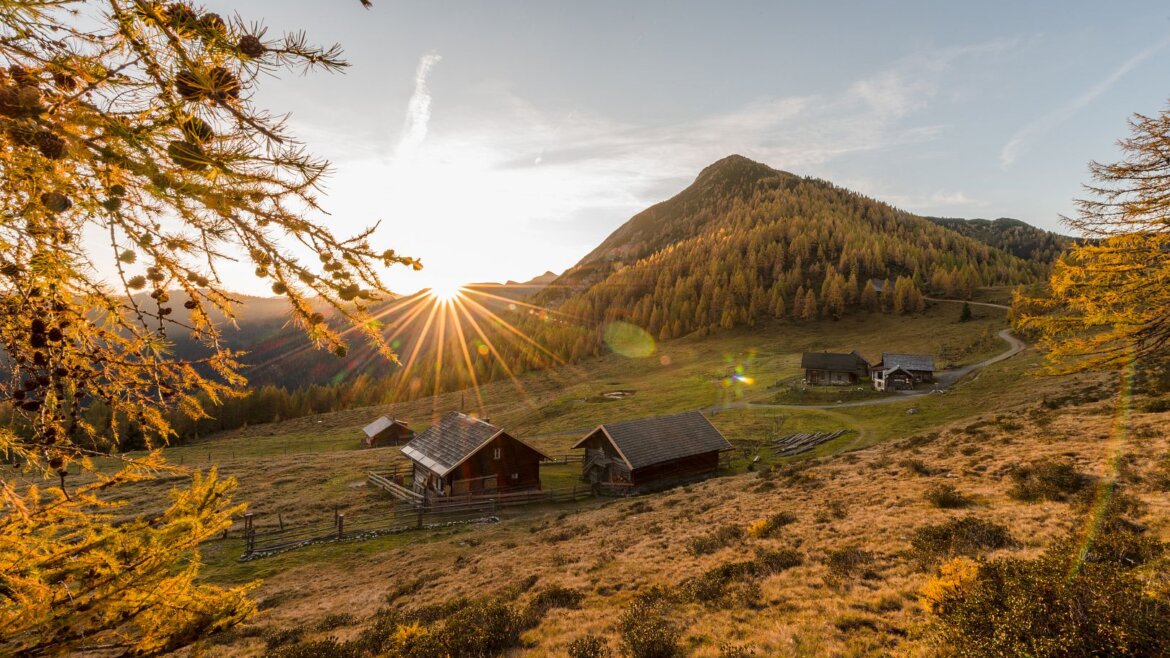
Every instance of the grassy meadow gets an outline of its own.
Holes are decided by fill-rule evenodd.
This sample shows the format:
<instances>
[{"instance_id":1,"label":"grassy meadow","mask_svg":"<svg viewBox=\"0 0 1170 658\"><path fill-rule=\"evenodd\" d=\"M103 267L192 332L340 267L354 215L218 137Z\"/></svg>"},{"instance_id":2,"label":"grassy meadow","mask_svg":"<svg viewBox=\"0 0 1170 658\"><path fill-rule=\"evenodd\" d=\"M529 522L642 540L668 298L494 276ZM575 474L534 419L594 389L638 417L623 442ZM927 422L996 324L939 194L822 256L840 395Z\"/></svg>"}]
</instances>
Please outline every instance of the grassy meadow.
<instances>
[{"instance_id":1,"label":"grassy meadow","mask_svg":"<svg viewBox=\"0 0 1170 658\"><path fill-rule=\"evenodd\" d=\"M929 574L904 555L908 531L954 514L931 506L921 497L929 484L951 483L974 501L968 512L1010 525L1026 551L1034 551L1071 523L1076 512L1061 504L1026 505L1007 499L1003 479L1012 464L1039 457L1070 459L1085 472L1103 473L1109 461L1110 383L1102 377L1081 381L1033 377L1040 359L1032 349L976 372L947 392L898 399L889 404L814 408L774 404L786 381L796 378L802 350L857 351L875 361L882 351L928 352L949 365L969 365L1007 349L1004 342L987 337L1007 325L1003 311L977 306L974 322L958 323L958 304L936 303L920 316L860 315L807 325L775 324L664 343L644 359L611 355L482 387L482 409L467 392L384 407L353 410L240 429L165 450L169 460L186 468L213 465L239 481L237 499L248 504L259 525L312 523L334 514L375 516L391 508L389 497L365 486L365 472L404 463L397 448L359 449L360 427L383 413L407 419L418 431L452 408L479 413L550 454L564 454L581 435L601 422L701 409L736 446L731 469L713 480L631 500L599 499L505 510L499 523L386 536L366 541L317 545L241 563L241 542L233 537L205 545L205 579L225 583L261 582L256 594L263 610L249 626L217 641L215 655L261 655L280 629L322 627L296 637L353 637L367 615L384 604L414 606L505 590L528 576L584 593L580 609L557 611L524 636L527 656L563 656L567 642L585 633L612 634L613 617L641 588L683 582L737 555L781 545L803 554L803 564L761 581L756 601L717 608L698 603L677 605L672 614L685 629L686 648L695 656L720 656L720 644L733 641L762 655L914 655L923 620L916 593ZM776 539L741 537L708 554L689 551L691 541L724 526L744 527L780 510L797 517ZM850 429L850 433L794 458L775 458L755 442L796 432ZM830 573L825 556L844 545L861 547L873 562L871 579ZM1152 468L1154 456L1170 449L1156 416L1139 414L1130 421L1148 459L1135 468ZM155 508L171 481L165 479L135 489L124 513ZM545 488L575 484L579 464L542 468ZM603 398L611 390L633 393L621 399ZM1159 533L1170 532L1163 513Z\"/></svg>"}]
</instances>

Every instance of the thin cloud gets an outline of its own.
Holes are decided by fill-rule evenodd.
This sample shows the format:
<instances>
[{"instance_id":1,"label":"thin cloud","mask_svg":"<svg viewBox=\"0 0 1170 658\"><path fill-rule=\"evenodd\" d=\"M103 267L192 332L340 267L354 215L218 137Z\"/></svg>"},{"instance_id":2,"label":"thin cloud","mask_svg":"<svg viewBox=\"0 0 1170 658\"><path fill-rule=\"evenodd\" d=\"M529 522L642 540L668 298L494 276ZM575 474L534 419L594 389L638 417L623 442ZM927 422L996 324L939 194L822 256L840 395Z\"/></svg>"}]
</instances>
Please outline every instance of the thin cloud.
<instances>
[{"instance_id":1,"label":"thin cloud","mask_svg":"<svg viewBox=\"0 0 1170 658\"><path fill-rule=\"evenodd\" d=\"M416 70L414 91L408 103L405 120L396 154L398 160L406 160L413 156L426 138L431 115L431 93L428 83L428 77L433 67L443 59L439 54L432 52L424 55L420 60Z\"/></svg>"},{"instance_id":2,"label":"thin cloud","mask_svg":"<svg viewBox=\"0 0 1170 658\"><path fill-rule=\"evenodd\" d=\"M1027 142L1050 131L1073 116L1107 91L1124 76L1170 44L1170 36L1137 53L1123 63L1108 76L1068 103L1026 125L1012 136L1001 150L1000 158L1002 166L1007 167L1014 163L1023 151Z\"/></svg>"}]
</instances>

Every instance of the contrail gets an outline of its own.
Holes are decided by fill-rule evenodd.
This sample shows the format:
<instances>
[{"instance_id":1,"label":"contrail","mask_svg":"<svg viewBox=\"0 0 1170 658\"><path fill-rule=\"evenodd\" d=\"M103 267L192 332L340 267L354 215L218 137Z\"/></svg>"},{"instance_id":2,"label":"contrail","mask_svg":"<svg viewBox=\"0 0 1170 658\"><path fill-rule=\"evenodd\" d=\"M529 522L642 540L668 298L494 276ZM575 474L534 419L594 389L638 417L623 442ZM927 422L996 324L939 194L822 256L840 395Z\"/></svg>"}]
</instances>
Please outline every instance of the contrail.
<instances>
[{"instance_id":1,"label":"contrail","mask_svg":"<svg viewBox=\"0 0 1170 658\"><path fill-rule=\"evenodd\" d=\"M409 158L415 153L426 137L431 116L431 93L427 81L431 69L442 59L439 54L432 52L424 55L420 60L416 70L414 91L409 101L405 120L397 151L398 159Z\"/></svg>"},{"instance_id":2,"label":"contrail","mask_svg":"<svg viewBox=\"0 0 1170 658\"><path fill-rule=\"evenodd\" d=\"M1139 65L1170 44L1169 36L1130 58L1108 76L1069 103L1031 122L1015 133L1002 149L1000 155L1001 165L1005 167L1011 165L1018 157L1024 142L1049 131L1065 121L1103 94L1119 80Z\"/></svg>"}]
</instances>

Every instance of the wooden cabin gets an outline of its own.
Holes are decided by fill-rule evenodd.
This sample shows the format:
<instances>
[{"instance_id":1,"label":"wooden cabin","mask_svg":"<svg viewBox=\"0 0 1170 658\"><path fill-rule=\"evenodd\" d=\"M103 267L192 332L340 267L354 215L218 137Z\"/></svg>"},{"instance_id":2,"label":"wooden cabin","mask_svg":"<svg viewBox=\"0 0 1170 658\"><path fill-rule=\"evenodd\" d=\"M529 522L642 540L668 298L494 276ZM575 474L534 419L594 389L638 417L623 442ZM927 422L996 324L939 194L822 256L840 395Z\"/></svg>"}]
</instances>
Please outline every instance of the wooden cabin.
<instances>
[{"instance_id":1,"label":"wooden cabin","mask_svg":"<svg viewBox=\"0 0 1170 658\"><path fill-rule=\"evenodd\" d=\"M537 490L541 488L539 467L540 461L549 459L545 454L489 423L458 412L448 412L434 425L416 436L400 450L413 462L412 485L414 491L428 495L447 496L451 495Z\"/></svg>"},{"instance_id":2,"label":"wooden cabin","mask_svg":"<svg viewBox=\"0 0 1170 658\"><path fill-rule=\"evenodd\" d=\"M367 448L390 445L399 445L413 439L414 433L406 421L391 418L386 416L382 416L362 429L365 437L362 441L362 447Z\"/></svg>"},{"instance_id":3,"label":"wooden cabin","mask_svg":"<svg viewBox=\"0 0 1170 658\"><path fill-rule=\"evenodd\" d=\"M801 367L805 372L804 380L807 384L822 386L839 386L856 384L860 379L869 376L870 364L855 351L846 354L822 352L802 353Z\"/></svg>"},{"instance_id":4,"label":"wooden cabin","mask_svg":"<svg viewBox=\"0 0 1170 658\"><path fill-rule=\"evenodd\" d=\"M718 470L721 452L732 450L732 446L701 412L697 412L603 424L581 439L574 447L585 449L582 479L603 491L620 492L653 489L709 476Z\"/></svg>"},{"instance_id":5,"label":"wooden cabin","mask_svg":"<svg viewBox=\"0 0 1170 658\"><path fill-rule=\"evenodd\" d=\"M933 357L929 355L919 355L883 353L881 361L871 369L871 375L876 391L912 389L923 383L933 382L933 376L935 368Z\"/></svg>"}]
</instances>

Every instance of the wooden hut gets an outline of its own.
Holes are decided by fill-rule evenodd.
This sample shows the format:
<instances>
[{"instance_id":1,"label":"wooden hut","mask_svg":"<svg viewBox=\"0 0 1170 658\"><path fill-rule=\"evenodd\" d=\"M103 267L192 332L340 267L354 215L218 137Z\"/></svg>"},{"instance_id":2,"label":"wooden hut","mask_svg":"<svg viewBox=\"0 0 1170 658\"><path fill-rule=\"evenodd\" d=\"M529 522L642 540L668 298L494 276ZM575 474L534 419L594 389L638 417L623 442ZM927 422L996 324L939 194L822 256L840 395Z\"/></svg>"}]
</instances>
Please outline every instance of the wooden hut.
<instances>
[{"instance_id":1,"label":"wooden hut","mask_svg":"<svg viewBox=\"0 0 1170 658\"><path fill-rule=\"evenodd\" d=\"M935 368L933 357L929 355L922 355L883 353L881 361L872 368L871 375L876 390L892 390L911 389L920 384L932 382Z\"/></svg>"},{"instance_id":2,"label":"wooden hut","mask_svg":"<svg viewBox=\"0 0 1170 658\"><path fill-rule=\"evenodd\" d=\"M720 453L731 450L732 446L701 412L697 412L603 424L581 439L574 447L585 449L582 478L603 490L618 491L645 490L702 478L713 474L719 467Z\"/></svg>"},{"instance_id":3,"label":"wooden hut","mask_svg":"<svg viewBox=\"0 0 1170 658\"><path fill-rule=\"evenodd\" d=\"M400 450L413 462L412 481L414 491L428 495L444 496L540 489L539 462L549 459L545 454L489 423L458 412L448 412L434 425L416 436Z\"/></svg>"},{"instance_id":4,"label":"wooden hut","mask_svg":"<svg viewBox=\"0 0 1170 658\"><path fill-rule=\"evenodd\" d=\"M805 382L812 385L849 385L856 384L860 379L869 375L870 364L855 351L845 354L821 352L802 353L801 367L805 372Z\"/></svg>"},{"instance_id":5,"label":"wooden hut","mask_svg":"<svg viewBox=\"0 0 1170 658\"><path fill-rule=\"evenodd\" d=\"M381 445L399 445L413 439L414 434L406 421L391 418L386 416L382 416L362 429L365 437L362 441L362 447L371 448Z\"/></svg>"}]
</instances>

